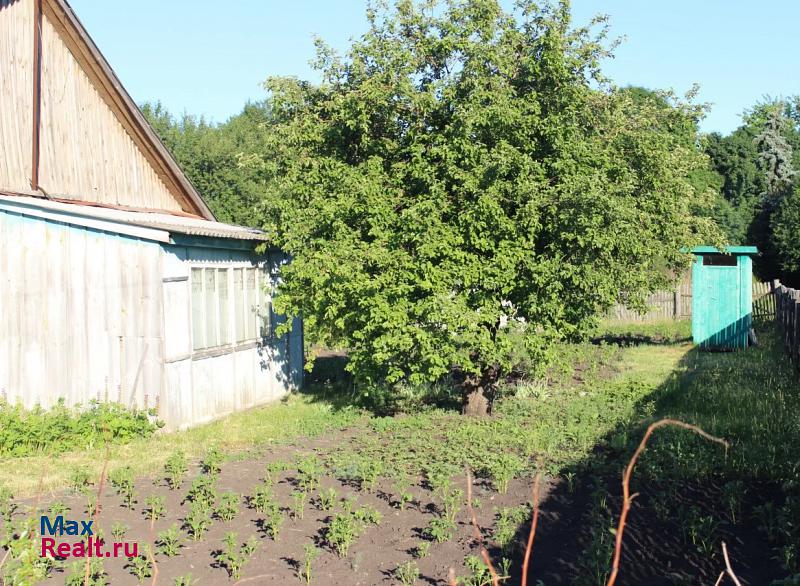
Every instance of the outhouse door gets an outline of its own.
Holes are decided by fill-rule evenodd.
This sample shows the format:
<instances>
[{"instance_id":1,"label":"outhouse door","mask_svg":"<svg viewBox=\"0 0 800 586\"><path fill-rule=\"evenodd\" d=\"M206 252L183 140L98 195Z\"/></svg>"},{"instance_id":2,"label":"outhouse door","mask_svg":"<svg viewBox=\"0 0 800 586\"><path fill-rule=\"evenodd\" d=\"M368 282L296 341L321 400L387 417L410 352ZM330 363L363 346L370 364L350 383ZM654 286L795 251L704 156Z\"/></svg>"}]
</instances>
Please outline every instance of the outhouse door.
<instances>
[{"instance_id":1,"label":"outhouse door","mask_svg":"<svg viewBox=\"0 0 800 586\"><path fill-rule=\"evenodd\" d=\"M742 275L736 255L706 254L697 258L695 267L693 300L697 304L693 307L694 319L695 339L702 347L718 347L729 348L746 347L750 324L749 316L744 319L742 303Z\"/></svg>"}]
</instances>

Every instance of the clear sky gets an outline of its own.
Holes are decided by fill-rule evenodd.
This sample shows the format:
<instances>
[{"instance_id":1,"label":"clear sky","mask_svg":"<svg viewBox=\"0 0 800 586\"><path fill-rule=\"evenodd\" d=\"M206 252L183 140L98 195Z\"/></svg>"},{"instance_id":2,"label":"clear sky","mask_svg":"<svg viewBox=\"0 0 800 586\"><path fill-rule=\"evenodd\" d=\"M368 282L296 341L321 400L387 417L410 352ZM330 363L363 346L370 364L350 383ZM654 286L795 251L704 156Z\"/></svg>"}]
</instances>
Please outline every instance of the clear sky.
<instances>
[{"instance_id":1,"label":"clear sky","mask_svg":"<svg viewBox=\"0 0 800 586\"><path fill-rule=\"evenodd\" d=\"M188 112L221 121L240 111L246 100L265 97L259 83L270 75L290 75L313 80L319 79L308 63L314 54L313 36L317 34L337 49L345 49L349 39L365 32L364 0L140 0L133 2L98 0L70 0L70 3L136 102L160 100L173 113ZM574 0L573 9L576 24L583 24L597 12L611 16L612 35L627 38L612 61L607 61L604 71L619 85L633 84L686 92L695 81L701 85L699 100L714 103L702 130L728 132L739 126L741 113L761 97L800 94L800 0Z\"/></svg>"}]
</instances>

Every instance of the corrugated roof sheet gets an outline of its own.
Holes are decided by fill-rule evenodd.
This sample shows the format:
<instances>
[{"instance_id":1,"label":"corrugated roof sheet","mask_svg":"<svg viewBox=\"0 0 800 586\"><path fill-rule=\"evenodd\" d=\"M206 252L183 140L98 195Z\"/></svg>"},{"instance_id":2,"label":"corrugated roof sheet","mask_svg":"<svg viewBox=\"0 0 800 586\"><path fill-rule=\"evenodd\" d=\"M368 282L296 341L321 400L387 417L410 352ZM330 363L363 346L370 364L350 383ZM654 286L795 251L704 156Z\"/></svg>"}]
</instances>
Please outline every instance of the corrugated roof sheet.
<instances>
[{"instance_id":1,"label":"corrugated roof sheet","mask_svg":"<svg viewBox=\"0 0 800 586\"><path fill-rule=\"evenodd\" d=\"M254 241L268 241L267 235L262 231L255 229L206 220L198 217L191 217L160 212L134 211L65 202L20 194L0 193L0 202L11 204L23 213L25 208L60 214L70 217L104 221L112 224L122 224L172 233L196 236Z\"/></svg>"}]
</instances>

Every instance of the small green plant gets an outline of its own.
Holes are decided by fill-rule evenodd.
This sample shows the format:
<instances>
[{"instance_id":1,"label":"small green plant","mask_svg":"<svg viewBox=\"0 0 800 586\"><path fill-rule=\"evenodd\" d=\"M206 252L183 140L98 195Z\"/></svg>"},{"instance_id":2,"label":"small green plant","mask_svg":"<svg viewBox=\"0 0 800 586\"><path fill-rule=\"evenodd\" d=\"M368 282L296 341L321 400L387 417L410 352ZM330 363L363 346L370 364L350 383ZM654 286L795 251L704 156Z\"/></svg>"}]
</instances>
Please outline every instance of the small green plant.
<instances>
[{"instance_id":1,"label":"small green plant","mask_svg":"<svg viewBox=\"0 0 800 586\"><path fill-rule=\"evenodd\" d=\"M173 579L173 586L193 586L199 582L199 579L196 578L190 573L183 575L179 576Z\"/></svg>"},{"instance_id":2,"label":"small green plant","mask_svg":"<svg viewBox=\"0 0 800 586\"><path fill-rule=\"evenodd\" d=\"M88 468L84 466L80 466L73 469L70 474L69 481L70 488L77 492L81 492L89 486L91 482L91 474Z\"/></svg>"},{"instance_id":3,"label":"small green plant","mask_svg":"<svg viewBox=\"0 0 800 586\"><path fill-rule=\"evenodd\" d=\"M71 509L62 501L55 501L50 505L49 511L51 515L56 516L63 515Z\"/></svg>"},{"instance_id":4,"label":"small green plant","mask_svg":"<svg viewBox=\"0 0 800 586\"><path fill-rule=\"evenodd\" d=\"M327 490L319 492L318 502L320 510L329 511L333 509L335 505L337 500L338 494L334 488L328 488Z\"/></svg>"},{"instance_id":5,"label":"small green plant","mask_svg":"<svg viewBox=\"0 0 800 586\"><path fill-rule=\"evenodd\" d=\"M201 462L201 469L203 473L212 477L216 477L221 471L221 466L224 460L224 455L217 447L210 448Z\"/></svg>"},{"instance_id":6,"label":"small green plant","mask_svg":"<svg viewBox=\"0 0 800 586\"><path fill-rule=\"evenodd\" d=\"M325 531L325 538L330 547L335 550L340 557L346 557L350 547L361 531L358 523L351 513L335 514Z\"/></svg>"},{"instance_id":7,"label":"small green plant","mask_svg":"<svg viewBox=\"0 0 800 586\"><path fill-rule=\"evenodd\" d=\"M382 514L377 509L364 505L353 512L353 517L358 521L365 525L368 524L379 525L382 520Z\"/></svg>"},{"instance_id":8,"label":"small green plant","mask_svg":"<svg viewBox=\"0 0 800 586\"><path fill-rule=\"evenodd\" d=\"M442 495L442 509L443 517L453 524L455 524L455 519L458 513L461 509L464 497L463 491L459 489L445 491Z\"/></svg>"},{"instance_id":9,"label":"small green plant","mask_svg":"<svg viewBox=\"0 0 800 586\"><path fill-rule=\"evenodd\" d=\"M130 527L120 522L115 522L112 526L111 530L111 534L115 541L122 541Z\"/></svg>"},{"instance_id":10,"label":"small green plant","mask_svg":"<svg viewBox=\"0 0 800 586\"><path fill-rule=\"evenodd\" d=\"M168 557L173 557L179 554L181 546L181 541L178 530L177 524L173 524L171 527L158 533L156 543L159 553L160 553Z\"/></svg>"},{"instance_id":11,"label":"small green plant","mask_svg":"<svg viewBox=\"0 0 800 586\"><path fill-rule=\"evenodd\" d=\"M425 530L425 536L438 543L442 543L450 540L453 536L456 527L454 523L444 518L435 518L430 521L428 526Z\"/></svg>"},{"instance_id":12,"label":"small green plant","mask_svg":"<svg viewBox=\"0 0 800 586\"><path fill-rule=\"evenodd\" d=\"M465 564L472 574L468 576L458 579L458 583L464 586L489 586L493 583L491 574L487 565L478 557L473 555L470 555L465 558ZM509 578L510 560L503 558L500 564L500 573L499 580L504 581Z\"/></svg>"},{"instance_id":13,"label":"small green plant","mask_svg":"<svg viewBox=\"0 0 800 586\"><path fill-rule=\"evenodd\" d=\"M71 564L70 568L70 572L66 577L65 582L66 586L107 586L106 574L102 560L98 558L90 558L89 563L88 581L86 578L86 561L76 561Z\"/></svg>"},{"instance_id":14,"label":"small green plant","mask_svg":"<svg viewBox=\"0 0 800 586\"><path fill-rule=\"evenodd\" d=\"M192 502L190 511L185 520L185 526L193 541L198 541L202 539L204 534L208 530L212 523L211 514L211 510L205 502L202 501Z\"/></svg>"},{"instance_id":15,"label":"small green plant","mask_svg":"<svg viewBox=\"0 0 800 586\"><path fill-rule=\"evenodd\" d=\"M362 459L358 462L357 471L358 479L360 483L361 490L368 492L372 492L376 485L379 477L383 472L383 463L377 459L367 457Z\"/></svg>"},{"instance_id":16,"label":"small green plant","mask_svg":"<svg viewBox=\"0 0 800 586\"><path fill-rule=\"evenodd\" d=\"M7 523L11 522L12 517L18 507L14 502L14 496L11 490L5 484L0 484L0 517Z\"/></svg>"},{"instance_id":17,"label":"small green plant","mask_svg":"<svg viewBox=\"0 0 800 586\"><path fill-rule=\"evenodd\" d=\"M321 478L325 471L324 467L316 455L312 454L299 459L296 464L298 471L297 478L298 486L305 492L310 493L318 487Z\"/></svg>"},{"instance_id":18,"label":"small green plant","mask_svg":"<svg viewBox=\"0 0 800 586\"><path fill-rule=\"evenodd\" d=\"M283 512L277 502L271 500L264 510L265 516L263 520L263 526L268 535L277 542L284 520Z\"/></svg>"},{"instance_id":19,"label":"small green plant","mask_svg":"<svg viewBox=\"0 0 800 586\"><path fill-rule=\"evenodd\" d=\"M144 555L139 555L139 556L131 558L126 566L139 583L143 582L147 578L153 574L152 563L148 556Z\"/></svg>"},{"instance_id":20,"label":"small green plant","mask_svg":"<svg viewBox=\"0 0 800 586\"><path fill-rule=\"evenodd\" d=\"M130 509L136 501L136 495L134 489L134 478L133 471L130 466L124 466L113 471L109 476L109 480L111 484L116 490L118 494L122 497L123 505Z\"/></svg>"},{"instance_id":21,"label":"small green plant","mask_svg":"<svg viewBox=\"0 0 800 586\"><path fill-rule=\"evenodd\" d=\"M211 477L205 476L198 476L193 482L187 494L186 500L195 503L200 503L209 509L213 508L217 498L217 493L214 481Z\"/></svg>"},{"instance_id":22,"label":"small green plant","mask_svg":"<svg viewBox=\"0 0 800 586\"><path fill-rule=\"evenodd\" d=\"M304 517L305 506L307 498L307 494L302 491L293 491L291 495L292 498L291 513L294 519L303 519Z\"/></svg>"},{"instance_id":23,"label":"small green plant","mask_svg":"<svg viewBox=\"0 0 800 586\"><path fill-rule=\"evenodd\" d=\"M37 583L47 578L55 564L55 560L49 557L40 557L40 542L37 536L37 524L38 518L31 517L13 522L7 521L4 527L6 535L0 539L0 551L5 550L0 562L0 583L12 586Z\"/></svg>"},{"instance_id":24,"label":"small green plant","mask_svg":"<svg viewBox=\"0 0 800 586\"><path fill-rule=\"evenodd\" d=\"M88 515L93 515L94 512L97 505L97 497L96 493L92 492L88 492L86 495L86 502L85 513Z\"/></svg>"},{"instance_id":25,"label":"small green plant","mask_svg":"<svg viewBox=\"0 0 800 586\"><path fill-rule=\"evenodd\" d=\"M414 557L419 558L419 559L424 558L428 556L430 552L431 542L429 541L422 541L415 547L413 551Z\"/></svg>"},{"instance_id":26,"label":"small green plant","mask_svg":"<svg viewBox=\"0 0 800 586\"><path fill-rule=\"evenodd\" d=\"M226 535L223 541L225 548L216 555L217 560L221 567L226 569L230 578L237 580L240 578L242 570L252 557L258 546L258 541L255 536L251 537L248 541L240 545L237 544L237 534L229 531Z\"/></svg>"},{"instance_id":27,"label":"small green plant","mask_svg":"<svg viewBox=\"0 0 800 586\"><path fill-rule=\"evenodd\" d=\"M274 500L272 486L269 482L265 482L256 487L256 488L252 495L248 497L248 503L254 510L261 513L265 512L270 505Z\"/></svg>"},{"instance_id":28,"label":"small green plant","mask_svg":"<svg viewBox=\"0 0 800 586\"><path fill-rule=\"evenodd\" d=\"M525 521L529 516L529 508L526 504L518 507L502 508L499 510L493 538L504 554L509 552L518 529L519 525Z\"/></svg>"},{"instance_id":29,"label":"small green plant","mask_svg":"<svg viewBox=\"0 0 800 586\"><path fill-rule=\"evenodd\" d=\"M404 476L396 481L394 487L396 498L396 505L401 511L405 509L407 505L413 502L413 496L409 489L409 483L407 477Z\"/></svg>"},{"instance_id":30,"label":"small green plant","mask_svg":"<svg viewBox=\"0 0 800 586\"><path fill-rule=\"evenodd\" d=\"M412 586L420 578L420 572L419 568L415 562L409 560L398 566L393 573L396 579L404 586Z\"/></svg>"},{"instance_id":31,"label":"small green plant","mask_svg":"<svg viewBox=\"0 0 800 586\"><path fill-rule=\"evenodd\" d=\"M188 470L188 465L185 454L180 450L175 452L167 459L164 467L165 471L165 480L171 490L177 490L182 485L183 479Z\"/></svg>"},{"instance_id":32,"label":"small green plant","mask_svg":"<svg viewBox=\"0 0 800 586\"><path fill-rule=\"evenodd\" d=\"M732 523L737 524L737 519L741 517L741 508L745 493L745 486L743 482L739 480L734 480L725 484L723 491L723 497L728 509L729 514L731 518Z\"/></svg>"},{"instance_id":33,"label":"small green plant","mask_svg":"<svg viewBox=\"0 0 800 586\"><path fill-rule=\"evenodd\" d=\"M526 466L526 462L517 455L509 453L502 453L497 455L487 463L486 469L496 488L501 493L506 493L511 480L518 475L523 472Z\"/></svg>"},{"instance_id":34,"label":"small green plant","mask_svg":"<svg viewBox=\"0 0 800 586\"><path fill-rule=\"evenodd\" d=\"M146 518L153 523L165 515L165 499L163 496L151 495L145 500L146 510Z\"/></svg>"},{"instance_id":35,"label":"small green plant","mask_svg":"<svg viewBox=\"0 0 800 586\"><path fill-rule=\"evenodd\" d=\"M299 575L300 579L305 581L306 585L307 586L311 584L313 572L313 563L319 555L320 552L318 548L311 544L304 544L304 557L302 566L300 566Z\"/></svg>"},{"instance_id":36,"label":"small green plant","mask_svg":"<svg viewBox=\"0 0 800 586\"><path fill-rule=\"evenodd\" d=\"M277 460L267 464L265 467L265 478L271 485L276 481L277 475L284 471L288 469L289 463L283 460Z\"/></svg>"},{"instance_id":37,"label":"small green plant","mask_svg":"<svg viewBox=\"0 0 800 586\"><path fill-rule=\"evenodd\" d=\"M221 495L219 504L218 505L214 512L217 517L223 521L230 521L235 518L238 513L241 502L241 498L240 495L234 492L226 492Z\"/></svg>"}]
</instances>

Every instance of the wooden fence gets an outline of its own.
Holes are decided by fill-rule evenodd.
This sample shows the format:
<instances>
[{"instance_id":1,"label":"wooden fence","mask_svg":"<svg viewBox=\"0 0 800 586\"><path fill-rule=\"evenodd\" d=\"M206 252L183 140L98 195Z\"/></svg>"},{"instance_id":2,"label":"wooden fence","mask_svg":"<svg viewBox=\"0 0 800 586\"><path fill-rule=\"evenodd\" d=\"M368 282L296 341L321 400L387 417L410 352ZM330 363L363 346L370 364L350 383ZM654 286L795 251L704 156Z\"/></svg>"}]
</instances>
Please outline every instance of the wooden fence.
<instances>
[{"instance_id":1,"label":"wooden fence","mask_svg":"<svg viewBox=\"0 0 800 586\"><path fill-rule=\"evenodd\" d=\"M776 308L776 321L783 337L784 344L792 362L800 368L800 290L785 287L776 281L774 296Z\"/></svg>"},{"instance_id":2,"label":"wooden fence","mask_svg":"<svg viewBox=\"0 0 800 586\"><path fill-rule=\"evenodd\" d=\"M623 322L648 322L672 319L689 319L692 314L692 280L688 276L679 282L675 289L670 291L657 291L648 297L647 302L649 310L643 314L627 308L621 304L615 305L609 313L609 320ZM753 319L769 319L776 317L776 298L773 292L773 284L765 282L753 282Z\"/></svg>"}]
</instances>

